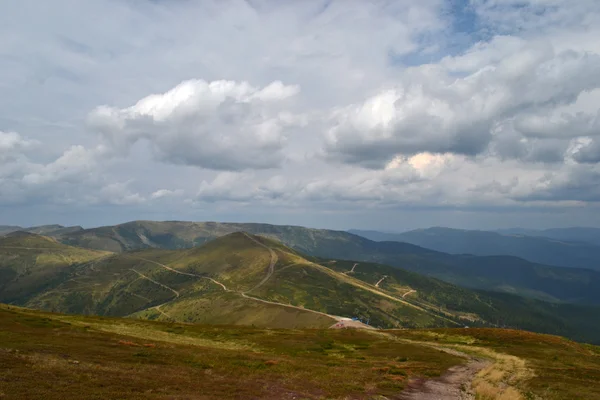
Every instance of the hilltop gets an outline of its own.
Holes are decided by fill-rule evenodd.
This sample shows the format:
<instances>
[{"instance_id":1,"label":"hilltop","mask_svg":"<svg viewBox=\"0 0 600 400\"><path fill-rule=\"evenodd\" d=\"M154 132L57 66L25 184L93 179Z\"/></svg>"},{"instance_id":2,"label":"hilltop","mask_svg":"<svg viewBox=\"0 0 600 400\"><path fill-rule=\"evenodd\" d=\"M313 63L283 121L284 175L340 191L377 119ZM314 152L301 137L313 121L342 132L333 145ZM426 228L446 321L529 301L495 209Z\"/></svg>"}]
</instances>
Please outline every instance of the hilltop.
<instances>
[{"instance_id":1,"label":"hilltop","mask_svg":"<svg viewBox=\"0 0 600 400\"><path fill-rule=\"evenodd\" d=\"M116 254L79 266L59 284L32 297L23 305L52 311L104 315L125 316L176 321L250 325L274 327L329 327L344 317L361 316L372 323L384 326L457 326L456 322L437 312L425 309L383 292L371 285L310 261L280 243L267 238L241 233L232 233L195 248L178 250L150 249Z\"/></svg>"},{"instance_id":2,"label":"hilltop","mask_svg":"<svg viewBox=\"0 0 600 400\"><path fill-rule=\"evenodd\" d=\"M109 253L93 250L78 248L61 244L54 239L26 232L17 231L0 238L0 302L14 302L22 304L26 303L29 298L62 282L73 273L73 267L105 257Z\"/></svg>"},{"instance_id":3,"label":"hilltop","mask_svg":"<svg viewBox=\"0 0 600 400\"><path fill-rule=\"evenodd\" d=\"M80 226L66 226L56 224L46 225L28 227L12 226L4 225L0 225L0 236L19 231L32 233L49 236L58 236L75 232L82 230L84 229Z\"/></svg>"}]
</instances>

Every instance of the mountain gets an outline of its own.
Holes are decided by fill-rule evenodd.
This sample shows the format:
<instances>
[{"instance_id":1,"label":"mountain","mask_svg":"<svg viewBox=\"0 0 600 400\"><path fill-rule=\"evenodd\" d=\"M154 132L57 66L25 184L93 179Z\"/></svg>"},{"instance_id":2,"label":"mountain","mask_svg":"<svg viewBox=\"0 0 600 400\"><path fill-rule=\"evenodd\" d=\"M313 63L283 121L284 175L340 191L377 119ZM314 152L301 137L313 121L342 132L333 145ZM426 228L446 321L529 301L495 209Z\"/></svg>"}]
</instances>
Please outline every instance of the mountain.
<instances>
[{"instance_id":1,"label":"mountain","mask_svg":"<svg viewBox=\"0 0 600 400\"><path fill-rule=\"evenodd\" d=\"M492 399L600 399L600 348L553 336L503 329L365 330L337 329L307 329L279 330L234 326L203 325L49 313L0 304L1 370L0 393L8 399L156 399L174 398L181 399L353 399L432 398L431 387L445 399L452 393L462 393L469 398Z\"/></svg>"},{"instance_id":2,"label":"mountain","mask_svg":"<svg viewBox=\"0 0 600 400\"><path fill-rule=\"evenodd\" d=\"M194 248L173 250L147 249L114 254L94 252L76 262L63 264L53 279L41 279L49 268L30 268L26 277L32 282L44 282L43 286L30 285L26 293L21 279L13 279L0 290L0 301L48 311L91 315L124 316L145 319L179 322L242 325L277 328L324 328L354 317L378 327L389 328L413 328L471 326L506 326L562 335L590 342L600 342L600 322L595 318L600 308L550 303L510 295L468 290L428 277L393 267L340 260L320 260L305 256L275 240L239 232L226 235ZM19 233L10 244L0 243L0 250L7 252L14 251L10 265L22 265L32 257L24 248L30 248L34 257L55 257L57 247L64 252L89 251L55 243L50 239L31 234ZM43 245L45 241L56 245Z\"/></svg>"},{"instance_id":3,"label":"mountain","mask_svg":"<svg viewBox=\"0 0 600 400\"><path fill-rule=\"evenodd\" d=\"M375 241L393 241L409 243L439 251L452 254L469 254L483 256L508 255L523 258L532 262L556 266L584 268L600 270L600 246L582 241L572 241L577 235L570 236L566 233L562 234L556 233L556 238L531 236L484 231L465 230L435 227L436 228L421 229L397 234L354 230L350 232ZM581 237L590 237L581 233ZM600 233L596 240L600 241ZM553 232L563 232L559 229Z\"/></svg>"},{"instance_id":4,"label":"mountain","mask_svg":"<svg viewBox=\"0 0 600 400\"><path fill-rule=\"evenodd\" d=\"M385 326L455 326L459 324L436 311L425 309L384 293L365 283L312 262L278 242L265 238L242 233L232 233L195 248L176 250L149 249L115 254L76 266L57 284L26 298L26 302L15 302L24 306L60 312L121 316L133 316L146 319L164 319L184 322L252 325L274 327L327 327L335 323L339 318L359 316L373 324Z\"/></svg>"},{"instance_id":5,"label":"mountain","mask_svg":"<svg viewBox=\"0 0 600 400\"><path fill-rule=\"evenodd\" d=\"M76 248L62 244L53 239L26 232L16 231L0 238L0 302L14 302L25 303L27 299L35 294L63 281L70 274L71 268L75 265L84 263L104 257L107 253L93 250Z\"/></svg>"},{"instance_id":6,"label":"mountain","mask_svg":"<svg viewBox=\"0 0 600 400\"><path fill-rule=\"evenodd\" d=\"M569 228L556 228L541 230L535 230L516 228L499 230L495 231L502 234L515 235L523 235L539 237L544 237L558 240L587 243L600 246L600 228L584 227L571 227Z\"/></svg>"},{"instance_id":7,"label":"mountain","mask_svg":"<svg viewBox=\"0 0 600 400\"><path fill-rule=\"evenodd\" d=\"M117 252L139 249L150 248L176 249L193 247L230 233L242 231L274 238L281 241L289 246L309 254L316 247L344 246L346 242L351 242L357 238L344 232L320 229L312 229L296 226L284 226L250 223L189 222L185 221L133 221L127 223L83 230L59 236L61 241L70 245Z\"/></svg>"},{"instance_id":8,"label":"mountain","mask_svg":"<svg viewBox=\"0 0 600 400\"><path fill-rule=\"evenodd\" d=\"M55 225L48 225L36 226L25 228L18 226L12 226L0 225L0 236L8 234L12 232L20 231L38 234L48 236L58 236L75 232L83 230L82 226L69 226L69 227L53 224Z\"/></svg>"},{"instance_id":9,"label":"mountain","mask_svg":"<svg viewBox=\"0 0 600 400\"><path fill-rule=\"evenodd\" d=\"M0 225L0 235L3 235L16 231L24 229L18 226L4 225Z\"/></svg>"},{"instance_id":10,"label":"mountain","mask_svg":"<svg viewBox=\"0 0 600 400\"><path fill-rule=\"evenodd\" d=\"M128 250L155 248L177 249L188 248L236 231L244 231L274 239L304 254L329 259L342 259L385 264L427 275L469 288L491 290L523 295L543 300L573 302L584 304L600 304L600 272L583 269L555 267L528 262L520 258L503 256L478 257L463 255L452 255L401 242L375 242L347 232L289 226L207 222L173 222L135 221L119 225L83 230L58 237L64 243L77 246L121 252Z\"/></svg>"}]
</instances>

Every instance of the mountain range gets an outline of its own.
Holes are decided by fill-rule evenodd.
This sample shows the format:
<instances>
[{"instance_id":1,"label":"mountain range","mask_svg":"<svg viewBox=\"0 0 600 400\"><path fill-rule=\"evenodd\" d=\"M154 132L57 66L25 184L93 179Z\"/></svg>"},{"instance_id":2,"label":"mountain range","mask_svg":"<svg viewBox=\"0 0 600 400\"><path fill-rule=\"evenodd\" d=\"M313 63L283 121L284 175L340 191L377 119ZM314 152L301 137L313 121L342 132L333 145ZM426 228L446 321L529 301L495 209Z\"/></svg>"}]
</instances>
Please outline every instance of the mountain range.
<instances>
[{"instance_id":1,"label":"mountain range","mask_svg":"<svg viewBox=\"0 0 600 400\"><path fill-rule=\"evenodd\" d=\"M566 267L585 268L589 269L600 270L600 238L600 230L591 228L582 230L578 229L543 231L556 237L531 236L521 233L498 232L454 229L438 227L414 230L402 233L388 233L373 231L351 230L351 233L376 241L390 241L408 243L451 254L466 254L478 256L494 256L505 255L519 257L535 263ZM598 232L598 237L593 236L593 232Z\"/></svg>"},{"instance_id":2,"label":"mountain range","mask_svg":"<svg viewBox=\"0 0 600 400\"><path fill-rule=\"evenodd\" d=\"M585 304L600 304L600 271L577 268L563 268L531 262L512 256L487 256L453 255L402 242L377 242L347 232L291 226L208 222L158 221L134 221L118 225L87 229L73 229L69 232L55 235L56 239L63 243L79 247L118 253L127 251L145 249L184 249L199 245L233 232L242 231L274 239L308 256L335 259L342 259L383 264L401 268L443 280L460 286L522 295L544 300Z\"/></svg>"},{"instance_id":3,"label":"mountain range","mask_svg":"<svg viewBox=\"0 0 600 400\"><path fill-rule=\"evenodd\" d=\"M400 268L369 262L307 256L275 239L244 232L226 233L197 247L176 249L147 248L116 252L79 248L61 243L55 239L24 232L14 232L0 239L0 302L57 312L128 317L176 322L248 325L285 328L323 328L354 317L373 326L387 328L416 328L470 326L504 326L558 334L589 342L600 342L599 307L542 301L508 294L471 290ZM312 231L313 249L324 237L341 246L341 239L332 233ZM429 256L439 257L438 253L405 244L408 249ZM272 236L276 230L289 235L293 227L270 227ZM297 242L308 244L307 237L296 236ZM211 226L221 232L226 228L219 224ZM406 257L419 257L418 253Z\"/></svg>"}]
</instances>

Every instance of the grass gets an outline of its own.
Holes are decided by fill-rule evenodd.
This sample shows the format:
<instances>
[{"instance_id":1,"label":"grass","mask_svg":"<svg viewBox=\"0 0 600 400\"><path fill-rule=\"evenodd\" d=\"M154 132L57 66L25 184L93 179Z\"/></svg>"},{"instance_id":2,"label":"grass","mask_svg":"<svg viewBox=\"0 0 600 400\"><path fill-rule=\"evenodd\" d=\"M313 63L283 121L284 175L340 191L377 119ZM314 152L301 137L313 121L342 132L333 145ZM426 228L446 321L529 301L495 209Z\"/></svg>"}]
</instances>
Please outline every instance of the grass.
<instances>
[{"instance_id":1,"label":"grass","mask_svg":"<svg viewBox=\"0 0 600 400\"><path fill-rule=\"evenodd\" d=\"M470 351L475 354L496 360L492 366L482 371L474 381L474 386L479 389L479 399L509 399L513 398L558 400L567 399L600 399L600 347L578 343L558 336L544 335L524 331L500 329L471 329L444 329L429 331L418 330L412 331L394 331L394 335L401 338L426 342L445 346L450 345L462 350ZM503 389L508 384L514 388L504 395ZM470 343L465 343L463 339L456 339L469 337ZM521 398L514 393L515 388L519 390Z\"/></svg>"},{"instance_id":2,"label":"grass","mask_svg":"<svg viewBox=\"0 0 600 400\"><path fill-rule=\"evenodd\" d=\"M382 328L419 328L469 325L473 327L490 326L513 327L563 335L587 342L599 341L600 323L596 316L598 308L542 302L503 294L480 292L462 288L422 275L392 267L370 263L359 263L353 274L348 272L356 262L342 260L324 261L319 265L277 241L263 237L250 238L243 233L233 233L192 249L164 250L151 248L111 255L63 245L53 240L34 235L2 239L38 247L33 249L0 249L0 301L56 312L134 317L172 321L229 324L248 324L261 327L298 328L304 327L321 328L332 322L316 313L303 312L286 307L270 305L239 296L247 290L250 296L344 317L356 317ZM255 287L268 275L271 253L256 241L274 249L278 259L274 273L264 285ZM138 233L149 240L148 232L123 231L121 237L139 240ZM212 278L224 284L231 293L223 293L223 288L205 278ZM179 227L191 235L186 223ZM385 276L378 288L373 285Z\"/></svg>"},{"instance_id":3,"label":"grass","mask_svg":"<svg viewBox=\"0 0 600 400\"><path fill-rule=\"evenodd\" d=\"M59 315L1 306L0 314L0 396L12 399L111 398L129 399L200 398L210 399L235 398L362 399L396 395L404 388L411 377L434 377L463 360L455 356L417 344L401 343L382 336L375 336L365 331L345 330L270 330L251 328L172 324L128 319Z\"/></svg>"}]
</instances>

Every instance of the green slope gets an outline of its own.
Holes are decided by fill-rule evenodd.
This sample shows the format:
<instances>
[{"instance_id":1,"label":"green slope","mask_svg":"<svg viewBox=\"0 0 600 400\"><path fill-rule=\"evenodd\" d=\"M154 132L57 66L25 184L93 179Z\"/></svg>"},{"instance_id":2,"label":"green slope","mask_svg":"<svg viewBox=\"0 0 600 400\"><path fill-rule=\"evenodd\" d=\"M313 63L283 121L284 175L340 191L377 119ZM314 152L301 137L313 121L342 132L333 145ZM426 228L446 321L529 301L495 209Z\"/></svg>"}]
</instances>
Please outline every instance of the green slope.
<instances>
[{"instance_id":1,"label":"green slope","mask_svg":"<svg viewBox=\"0 0 600 400\"><path fill-rule=\"evenodd\" d=\"M380 282L379 289L424 308L438 311L450 317L454 316L465 325L474 326L495 326L525 329L538 332L558 334L588 342L600 343L600 322L595 316L600 314L600 306L585 306L541 301L509 294L467 289L409 271L384 265L371 263L359 263L341 260L330 260L322 263L330 268L372 284ZM355 265L354 271L349 273Z\"/></svg>"},{"instance_id":2,"label":"green slope","mask_svg":"<svg viewBox=\"0 0 600 400\"><path fill-rule=\"evenodd\" d=\"M56 399L75 398L98 399L155 399L176 398L229 399L366 399L403 398L402 390L442 375L451 367L484 358L489 364L473 380L474 397L480 399L600 399L600 347L578 344L559 337L504 329L460 329L363 331L351 330L279 330L244 327L175 324L127 319L56 314L0 305L0 395L8 399Z\"/></svg>"},{"instance_id":3,"label":"green slope","mask_svg":"<svg viewBox=\"0 0 600 400\"><path fill-rule=\"evenodd\" d=\"M472 291L425 276L383 265L361 263L351 272L354 262L340 260L316 262L272 239L243 233L232 233L195 248L175 250L148 249L115 254L72 265L60 278L14 303L30 307L58 312L120 316L183 322L250 325L281 328L324 327L332 325L341 317L356 317L382 328L401 327L507 326L561 334L584 341L600 342L600 324L595 317L600 310L596 308L547 303L514 296ZM71 248L54 242L55 246Z\"/></svg>"},{"instance_id":4,"label":"green slope","mask_svg":"<svg viewBox=\"0 0 600 400\"><path fill-rule=\"evenodd\" d=\"M457 326L454 322L436 312L416 307L379 291L375 288L307 260L294 251L272 240L243 233L233 233L193 249L171 250L148 249L114 255L74 270L72 277L51 289L38 294L24 304L31 307L60 312L122 316L190 322L201 322L225 324L253 324L257 326L286 327L323 327L333 325L338 317L366 316L369 311L378 325L386 326ZM292 275L303 266L306 280L296 280ZM281 279L287 280L287 286L281 284ZM297 301L302 298L309 301Z\"/></svg>"},{"instance_id":5,"label":"green slope","mask_svg":"<svg viewBox=\"0 0 600 400\"><path fill-rule=\"evenodd\" d=\"M60 241L78 246L119 252L133 249L152 248L178 249L192 247L236 231L244 231L278 240L290 247L305 254L318 257L354 260L379 263L407 269L465 287L511 293L543 300L595 305L600 305L600 272L583 269L554 267L532 263L516 257L499 256L479 257L446 254L407 243L393 242L376 242L346 232L290 226L205 222L170 222L137 221L119 225L92 229L67 234L60 237Z\"/></svg>"},{"instance_id":6,"label":"green slope","mask_svg":"<svg viewBox=\"0 0 600 400\"><path fill-rule=\"evenodd\" d=\"M23 232L14 232L0 238L0 301L22 303L35 294L48 289L66 279L71 275L75 266L86 263L106 257L109 253L73 247L62 244L50 238Z\"/></svg>"}]
</instances>

